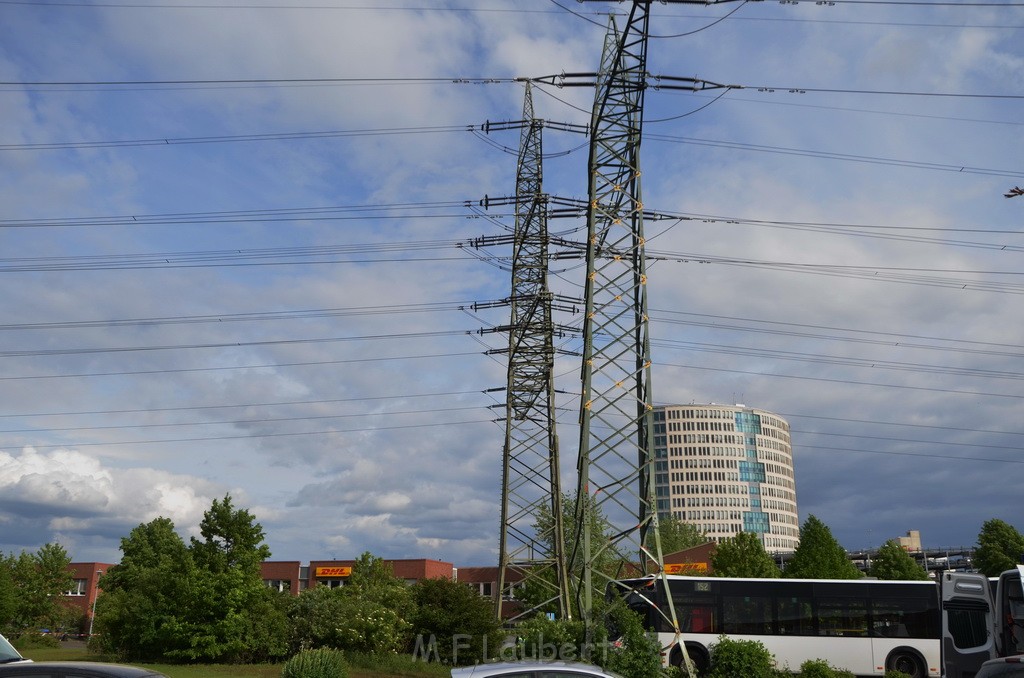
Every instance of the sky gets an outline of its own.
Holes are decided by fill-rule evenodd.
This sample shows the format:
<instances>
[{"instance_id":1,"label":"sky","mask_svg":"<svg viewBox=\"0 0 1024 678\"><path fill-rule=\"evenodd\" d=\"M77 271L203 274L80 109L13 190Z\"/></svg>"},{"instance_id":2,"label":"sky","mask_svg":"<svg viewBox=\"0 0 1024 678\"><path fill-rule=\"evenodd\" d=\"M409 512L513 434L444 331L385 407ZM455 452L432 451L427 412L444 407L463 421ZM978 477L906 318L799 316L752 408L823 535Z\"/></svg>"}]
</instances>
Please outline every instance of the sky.
<instances>
[{"instance_id":1,"label":"sky","mask_svg":"<svg viewBox=\"0 0 1024 678\"><path fill-rule=\"evenodd\" d=\"M519 132L481 129L481 125L521 119L526 79L597 71L611 12L621 27L628 4L562 0L354 1L149 0L44 2L0 0L0 553L19 553L56 541L74 561L118 562L120 540L139 524L167 516L187 540L213 502L228 495L261 523L274 560L349 559L367 551L384 558L434 558L464 566L495 564L498 550L506 335L492 330L507 318L510 247L479 244L515 227L508 206L481 207L480 200L514 195ZM912 2L652 4L641 158L644 209L671 218L647 220L653 398L657 404L740 403L779 414L791 424L799 518L819 517L847 550L868 548L917 529L928 548L971 546L984 522L996 517L1024 530L1020 513L1024 468L1024 199L1003 196L1024 181L1024 3ZM587 198L587 137L553 127L544 130L544 192L562 198ZM556 363L563 487L575 487L580 337L568 335ZM536 116L555 123L589 123L593 88L535 85ZM583 296L584 261L568 258L551 262L550 288L572 299ZM571 241L586 239L584 218L551 219L550 230ZM660 87L681 77L730 86L693 92ZM561 312L556 323L580 328L580 317Z\"/></svg>"}]
</instances>

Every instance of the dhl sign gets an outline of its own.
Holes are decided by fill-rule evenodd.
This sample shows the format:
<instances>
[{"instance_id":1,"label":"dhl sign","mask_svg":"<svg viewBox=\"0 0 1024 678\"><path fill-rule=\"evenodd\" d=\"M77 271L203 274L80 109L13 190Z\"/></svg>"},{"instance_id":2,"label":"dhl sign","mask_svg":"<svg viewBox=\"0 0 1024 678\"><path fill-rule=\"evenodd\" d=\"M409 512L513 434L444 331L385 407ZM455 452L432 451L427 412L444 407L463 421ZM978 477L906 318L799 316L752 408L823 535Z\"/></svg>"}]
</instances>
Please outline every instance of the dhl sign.
<instances>
[{"instance_id":1,"label":"dhl sign","mask_svg":"<svg viewBox=\"0 0 1024 678\"><path fill-rule=\"evenodd\" d=\"M696 563L687 563L665 564L664 571L666 574L675 575L699 573L706 573L708 570L708 564L704 562L698 562Z\"/></svg>"},{"instance_id":2,"label":"dhl sign","mask_svg":"<svg viewBox=\"0 0 1024 678\"><path fill-rule=\"evenodd\" d=\"M344 566L336 566L332 567L315 567L315 576L318 578L347 577L351 575L352 567Z\"/></svg>"}]
</instances>

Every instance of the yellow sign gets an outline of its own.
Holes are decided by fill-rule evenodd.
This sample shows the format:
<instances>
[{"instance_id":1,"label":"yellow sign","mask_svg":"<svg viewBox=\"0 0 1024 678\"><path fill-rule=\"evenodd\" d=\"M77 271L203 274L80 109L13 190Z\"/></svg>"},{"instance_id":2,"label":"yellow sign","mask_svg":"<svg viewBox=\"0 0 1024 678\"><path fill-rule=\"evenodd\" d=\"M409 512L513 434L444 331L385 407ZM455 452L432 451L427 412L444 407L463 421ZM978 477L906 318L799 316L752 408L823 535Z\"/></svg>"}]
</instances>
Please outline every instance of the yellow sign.
<instances>
[{"instance_id":1,"label":"yellow sign","mask_svg":"<svg viewBox=\"0 0 1024 678\"><path fill-rule=\"evenodd\" d=\"M664 564L664 570L666 574L675 575L701 573L707 573L709 564L702 562L697 563L684 563Z\"/></svg>"},{"instance_id":2,"label":"yellow sign","mask_svg":"<svg viewBox=\"0 0 1024 678\"><path fill-rule=\"evenodd\" d=\"M315 576L318 578L347 577L351 575L352 569L351 567L343 566L339 566L335 567L317 567L315 570Z\"/></svg>"}]
</instances>

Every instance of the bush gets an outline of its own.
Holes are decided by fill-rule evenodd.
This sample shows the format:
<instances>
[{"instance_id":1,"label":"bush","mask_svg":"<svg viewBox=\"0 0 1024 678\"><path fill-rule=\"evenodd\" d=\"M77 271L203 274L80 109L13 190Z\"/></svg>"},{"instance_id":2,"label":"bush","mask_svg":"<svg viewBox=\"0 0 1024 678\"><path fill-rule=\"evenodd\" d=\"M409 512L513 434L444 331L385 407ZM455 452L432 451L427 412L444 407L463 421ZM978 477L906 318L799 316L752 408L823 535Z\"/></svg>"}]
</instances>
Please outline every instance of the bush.
<instances>
[{"instance_id":1,"label":"bush","mask_svg":"<svg viewBox=\"0 0 1024 678\"><path fill-rule=\"evenodd\" d=\"M775 668L775 660L773 656L762 643L758 641L729 639L723 635L711 647L710 668L707 678L733 678L738 675L747 678L777 678L778 674Z\"/></svg>"},{"instance_id":2,"label":"bush","mask_svg":"<svg viewBox=\"0 0 1024 678\"><path fill-rule=\"evenodd\" d=\"M616 642L612 644L606 657L595 657L595 661L610 670L626 678L658 678L661 671L661 649L656 636L646 633L642 620L638 614L624 606L616 605L607 610L607 616L611 626L620 634Z\"/></svg>"},{"instance_id":3,"label":"bush","mask_svg":"<svg viewBox=\"0 0 1024 678\"><path fill-rule=\"evenodd\" d=\"M836 668L823 659L807 660L800 667L799 678L854 678L853 674L848 670ZM887 673L887 678L898 678L896 677L890 677Z\"/></svg>"},{"instance_id":4,"label":"bush","mask_svg":"<svg viewBox=\"0 0 1024 678\"><path fill-rule=\"evenodd\" d=\"M282 671L282 678L348 678L348 668L342 652L337 650L321 648L320 649L304 650L295 655L284 664Z\"/></svg>"},{"instance_id":5,"label":"bush","mask_svg":"<svg viewBox=\"0 0 1024 678\"><path fill-rule=\"evenodd\" d=\"M21 650L37 648L58 648L60 644L57 636L52 634L46 634L29 632L10 639L11 644L17 649Z\"/></svg>"}]
</instances>

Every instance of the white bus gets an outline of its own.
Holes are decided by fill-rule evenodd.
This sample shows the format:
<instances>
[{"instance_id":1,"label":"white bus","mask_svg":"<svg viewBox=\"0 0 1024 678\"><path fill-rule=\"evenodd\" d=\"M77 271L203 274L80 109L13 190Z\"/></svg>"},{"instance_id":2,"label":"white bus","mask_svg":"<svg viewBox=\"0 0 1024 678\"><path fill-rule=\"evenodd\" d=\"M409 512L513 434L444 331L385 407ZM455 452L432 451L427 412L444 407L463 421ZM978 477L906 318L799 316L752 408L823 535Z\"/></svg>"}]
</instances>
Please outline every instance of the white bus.
<instances>
[{"instance_id":1,"label":"white bus","mask_svg":"<svg viewBox=\"0 0 1024 678\"><path fill-rule=\"evenodd\" d=\"M945 572L935 581L753 579L676 576L666 576L679 627L677 635L670 622L662 577L623 580L610 585L609 596L619 596L643 616L648 629L657 632L668 664L682 667L684 650L700 674L710 667L711 647L723 634L733 639L760 641L775 658L778 666L797 673L805 660L823 659L858 676L882 676L887 670L899 670L915 678L971 678L982 662L996 655L993 608L988 579L978 573Z\"/></svg>"}]
</instances>

